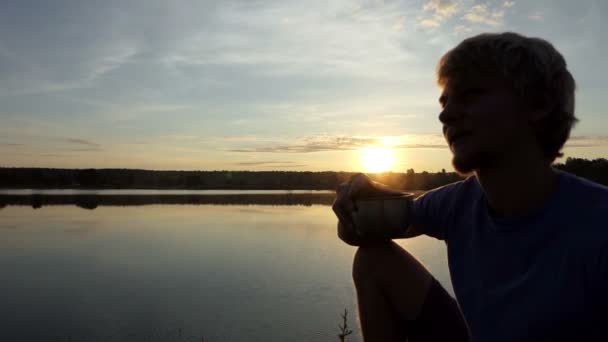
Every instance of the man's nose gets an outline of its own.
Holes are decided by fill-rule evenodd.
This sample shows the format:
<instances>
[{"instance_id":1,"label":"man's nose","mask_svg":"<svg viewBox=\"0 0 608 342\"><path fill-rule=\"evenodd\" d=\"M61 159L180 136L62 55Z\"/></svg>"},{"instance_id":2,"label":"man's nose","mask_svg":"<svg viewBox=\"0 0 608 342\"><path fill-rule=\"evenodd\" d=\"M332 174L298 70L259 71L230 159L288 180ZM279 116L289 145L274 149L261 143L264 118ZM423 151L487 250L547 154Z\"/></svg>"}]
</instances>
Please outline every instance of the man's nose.
<instances>
[{"instance_id":1,"label":"man's nose","mask_svg":"<svg viewBox=\"0 0 608 342\"><path fill-rule=\"evenodd\" d=\"M439 119L441 123L446 124L453 122L461 118L461 116L457 110L456 109L455 111L453 106L446 105L443 109L439 115Z\"/></svg>"}]
</instances>

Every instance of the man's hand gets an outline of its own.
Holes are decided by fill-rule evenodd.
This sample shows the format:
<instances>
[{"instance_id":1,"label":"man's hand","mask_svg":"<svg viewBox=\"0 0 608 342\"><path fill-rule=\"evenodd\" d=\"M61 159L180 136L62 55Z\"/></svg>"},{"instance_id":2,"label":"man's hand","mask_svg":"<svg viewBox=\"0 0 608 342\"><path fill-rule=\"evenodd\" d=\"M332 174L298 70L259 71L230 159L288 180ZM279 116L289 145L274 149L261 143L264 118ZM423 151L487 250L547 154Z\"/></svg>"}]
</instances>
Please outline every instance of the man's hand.
<instances>
[{"instance_id":1,"label":"man's hand","mask_svg":"<svg viewBox=\"0 0 608 342\"><path fill-rule=\"evenodd\" d=\"M361 173L354 176L348 181L339 185L336 191L337 195L332 207L334 212L338 218L338 237L349 245L359 246L367 242L363 240L360 234L354 225L352 218L352 213L355 209L355 199L370 197L401 194L401 192L392 190L383 184L372 181L367 175Z\"/></svg>"}]
</instances>

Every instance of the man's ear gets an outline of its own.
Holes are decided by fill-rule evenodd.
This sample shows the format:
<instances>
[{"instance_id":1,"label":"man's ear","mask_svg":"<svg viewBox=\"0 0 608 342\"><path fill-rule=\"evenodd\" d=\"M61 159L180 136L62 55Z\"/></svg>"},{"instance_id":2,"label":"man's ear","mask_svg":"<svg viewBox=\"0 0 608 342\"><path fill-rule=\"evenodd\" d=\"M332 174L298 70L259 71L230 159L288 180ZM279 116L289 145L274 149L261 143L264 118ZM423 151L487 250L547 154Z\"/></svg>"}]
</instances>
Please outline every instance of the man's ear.
<instances>
[{"instance_id":1,"label":"man's ear","mask_svg":"<svg viewBox=\"0 0 608 342\"><path fill-rule=\"evenodd\" d=\"M532 106L529 117L529 121L532 123L536 123L542 121L552 113L556 105L545 96L537 100Z\"/></svg>"},{"instance_id":2,"label":"man's ear","mask_svg":"<svg viewBox=\"0 0 608 342\"><path fill-rule=\"evenodd\" d=\"M540 122L541 121L548 117L551 112L551 111L545 108L541 108L543 109L536 109L530 112L529 121L532 123Z\"/></svg>"}]
</instances>

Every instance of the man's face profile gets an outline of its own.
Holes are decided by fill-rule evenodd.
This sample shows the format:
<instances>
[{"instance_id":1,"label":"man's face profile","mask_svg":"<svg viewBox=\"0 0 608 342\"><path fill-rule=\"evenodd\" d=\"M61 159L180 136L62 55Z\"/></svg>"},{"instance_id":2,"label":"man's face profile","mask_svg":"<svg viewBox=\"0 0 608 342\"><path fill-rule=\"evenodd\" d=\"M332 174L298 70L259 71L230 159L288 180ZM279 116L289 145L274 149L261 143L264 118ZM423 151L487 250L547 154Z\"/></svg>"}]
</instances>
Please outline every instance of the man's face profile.
<instances>
[{"instance_id":1,"label":"man's face profile","mask_svg":"<svg viewBox=\"0 0 608 342\"><path fill-rule=\"evenodd\" d=\"M521 101L512 88L503 81L495 78L478 75L469 75L460 79L452 80L446 84L439 100L442 107L439 119L443 124L443 133L453 155L452 163L458 173L467 174L482 168L499 166L522 147L533 136L525 116L525 108L521 105Z\"/></svg>"}]
</instances>

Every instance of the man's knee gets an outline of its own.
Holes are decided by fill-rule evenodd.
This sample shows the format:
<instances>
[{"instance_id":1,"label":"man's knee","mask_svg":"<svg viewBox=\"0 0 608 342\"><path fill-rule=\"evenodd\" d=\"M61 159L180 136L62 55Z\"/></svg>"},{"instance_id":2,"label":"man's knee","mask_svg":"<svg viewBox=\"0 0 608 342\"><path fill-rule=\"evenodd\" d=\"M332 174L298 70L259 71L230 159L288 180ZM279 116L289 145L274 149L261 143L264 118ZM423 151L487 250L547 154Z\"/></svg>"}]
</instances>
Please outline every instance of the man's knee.
<instances>
[{"instance_id":1,"label":"man's knee","mask_svg":"<svg viewBox=\"0 0 608 342\"><path fill-rule=\"evenodd\" d=\"M371 245L360 246L356 251L353 262L352 276L355 283L378 276L389 263L393 259L397 256L397 249L401 249L394 241L388 241L386 242L378 243Z\"/></svg>"},{"instance_id":2,"label":"man's knee","mask_svg":"<svg viewBox=\"0 0 608 342\"><path fill-rule=\"evenodd\" d=\"M354 257L352 275L355 285L370 281L376 282L393 282L398 279L405 283L412 281L421 282L425 284L430 284L431 275L425 267L413 256L399 245L393 241L387 241L387 242L359 247Z\"/></svg>"}]
</instances>

